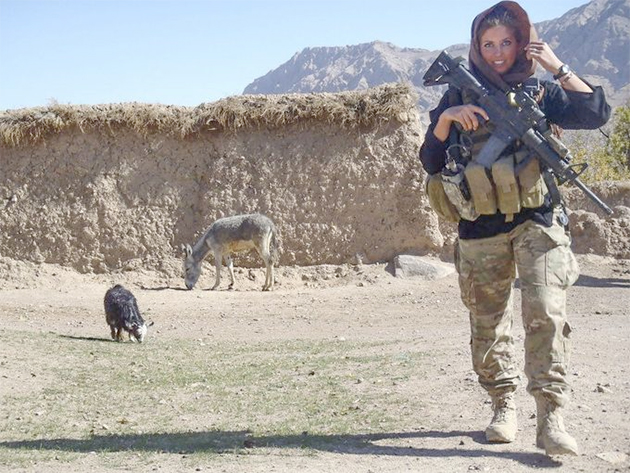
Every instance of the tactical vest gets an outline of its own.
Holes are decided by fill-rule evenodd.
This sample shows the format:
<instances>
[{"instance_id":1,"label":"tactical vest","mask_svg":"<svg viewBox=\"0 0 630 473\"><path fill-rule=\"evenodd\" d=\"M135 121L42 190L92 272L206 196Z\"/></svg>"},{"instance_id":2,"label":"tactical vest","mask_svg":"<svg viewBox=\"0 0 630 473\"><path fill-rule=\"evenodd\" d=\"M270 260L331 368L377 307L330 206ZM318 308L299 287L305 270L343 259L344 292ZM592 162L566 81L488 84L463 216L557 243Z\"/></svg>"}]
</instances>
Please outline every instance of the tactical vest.
<instances>
[{"instance_id":1,"label":"tactical vest","mask_svg":"<svg viewBox=\"0 0 630 473\"><path fill-rule=\"evenodd\" d=\"M492 215L498 212L506 215L505 220L509 222L523 208L536 208L542 205L548 191L541 173L538 162L518 140L507 147L489 169L476 162L476 158L494 130L493 124L485 123L474 131L466 132L459 128L459 133L450 133L448 153L461 165L447 167L444 171L428 178L426 188L432 208L443 218L450 221L457 221L461 218L474 221L480 215ZM474 99L464 92L461 97L461 103L465 104L474 103Z\"/></svg>"}]
</instances>

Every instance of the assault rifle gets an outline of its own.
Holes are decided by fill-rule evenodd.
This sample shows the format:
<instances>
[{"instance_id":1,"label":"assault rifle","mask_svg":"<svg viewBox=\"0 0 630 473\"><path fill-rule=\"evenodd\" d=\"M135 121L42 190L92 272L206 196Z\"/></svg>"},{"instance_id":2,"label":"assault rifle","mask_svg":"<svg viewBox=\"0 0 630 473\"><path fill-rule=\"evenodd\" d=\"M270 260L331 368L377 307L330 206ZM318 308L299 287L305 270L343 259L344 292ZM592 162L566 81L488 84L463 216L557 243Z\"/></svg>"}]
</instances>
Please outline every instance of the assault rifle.
<instances>
[{"instance_id":1,"label":"assault rifle","mask_svg":"<svg viewBox=\"0 0 630 473\"><path fill-rule=\"evenodd\" d=\"M453 58L444 50L429 68L423 77L425 86L448 84L457 89L470 91L475 97L475 102L487 112L490 122L495 127L490 138L481 150L476 161L488 168L498 159L500 154L509 144L518 139L528 148L539 161L547 184L554 200L559 201L559 195L553 196L555 184L550 173L554 175L560 185L567 182L575 185L609 215L614 212L602 200L580 181L579 176L587 167L587 163L571 164L572 157L569 150L552 133L551 127L532 96L523 88L517 88L505 94L499 91L492 92L482 85L462 64L463 58Z\"/></svg>"}]
</instances>

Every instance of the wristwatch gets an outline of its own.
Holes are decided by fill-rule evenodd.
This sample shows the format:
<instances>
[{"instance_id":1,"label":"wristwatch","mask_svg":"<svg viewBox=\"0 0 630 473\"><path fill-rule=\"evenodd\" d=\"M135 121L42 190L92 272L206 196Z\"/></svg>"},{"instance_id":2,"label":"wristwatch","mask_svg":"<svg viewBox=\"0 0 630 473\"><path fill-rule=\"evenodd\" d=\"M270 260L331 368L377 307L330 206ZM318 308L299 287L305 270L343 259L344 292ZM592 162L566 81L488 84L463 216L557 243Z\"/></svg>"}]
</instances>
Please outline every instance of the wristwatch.
<instances>
[{"instance_id":1,"label":"wristwatch","mask_svg":"<svg viewBox=\"0 0 630 473\"><path fill-rule=\"evenodd\" d=\"M559 69L557 74L553 75L553 80L557 80L568 74L571 70L568 65L564 64L559 68Z\"/></svg>"}]
</instances>

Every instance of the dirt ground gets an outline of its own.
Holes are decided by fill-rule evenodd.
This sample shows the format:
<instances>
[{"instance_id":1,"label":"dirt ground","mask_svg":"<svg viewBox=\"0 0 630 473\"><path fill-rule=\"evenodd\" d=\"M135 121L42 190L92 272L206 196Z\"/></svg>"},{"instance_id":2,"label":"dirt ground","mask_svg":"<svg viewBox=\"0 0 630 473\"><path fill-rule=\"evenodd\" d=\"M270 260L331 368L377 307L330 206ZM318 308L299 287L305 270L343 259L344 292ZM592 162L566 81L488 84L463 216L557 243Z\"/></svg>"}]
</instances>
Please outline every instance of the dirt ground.
<instances>
[{"instance_id":1,"label":"dirt ground","mask_svg":"<svg viewBox=\"0 0 630 473\"><path fill-rule=\"evenodd\" d=\"M359 432L350 436L331 436L322 448L306 452L267 438L264 447L215 456L205 464L190 467L181 452L163 452L150 464L113 465L92 452L81 452L79 459L66 464L47 460L31 466L9 464L0 451L0 471L100 472L113 471L338 472L471 471L501 472L558 471L630 471L630 278L630 260L578 255L582 275L569 293L568 311L573 329L574 348L569 377L575 392L564 419L582 449L579 457L548 458L535 447L535 406L522 385L518 393L519 435L513 444L493 445L487 443L482 432L490 418L490 408L470 366L468 316L459 298L455 273L435 281L395 278L385 264L300 267L282 267L277 270L277 285L271 293L258 291L265 278L262 269L237 269L236 289L227 290L227 277L218 291L209 291L213 272L207 266L195 290L186 292L180 279L166 280L150 273L128 272L117 275L85 276L61 267L28 265L1 259L0 268L5 278L0 284L0 333L7 337L19 332L48 332L70 336L103 338L109 336L102 309L102 296L113 283L123 283L134 291L146 319L156 323L149 331L147 343L163 338L247 342L310 340L389 341L404 351L432 348L427 368L429 374L391 388L427 398L424 410L411 412L402 404L399 411L406 427L390 432ZM39 377L33 377L27 368L11 364L12 354L0 346L0 399L20 389L36 389ZM22 439L6 432L1 434L0 448ZM516 319L515 332L521 359L523 335L521 323ZM0 404L0 421L13 415ZM64 353L49 354L63 363ZM517 288L515 302L518 306L521 297Z\"/></svg>"}]
</instances>

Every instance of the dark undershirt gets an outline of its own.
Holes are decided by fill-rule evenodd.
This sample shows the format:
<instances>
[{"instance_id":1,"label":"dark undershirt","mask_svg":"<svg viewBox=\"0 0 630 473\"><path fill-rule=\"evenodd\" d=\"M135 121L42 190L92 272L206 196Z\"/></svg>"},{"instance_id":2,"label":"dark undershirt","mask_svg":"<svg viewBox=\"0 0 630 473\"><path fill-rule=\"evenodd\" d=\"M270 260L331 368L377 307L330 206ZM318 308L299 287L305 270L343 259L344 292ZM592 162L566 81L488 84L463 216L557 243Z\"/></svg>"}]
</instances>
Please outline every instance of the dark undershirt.
<instances>
[{"instance_id":1,"label":"dark undershirt","mask_svg":"<svg viewBox=\"0 0 630 473\"><path fill-rule=\"evenodd\" d=\"M512 231L515 227L528 220L532 220L547 227L551 226L553 222L553 207L550 200L549 195L546 195L544 205L535 209L524 209L520 212L514 215L513 221L505 222L506 215L499 213L492 215L480 215L476 220L472 221L461 219L458 225L458 233L460 239L476 239L485 238Z\"/></svg>"}]
</instances>

